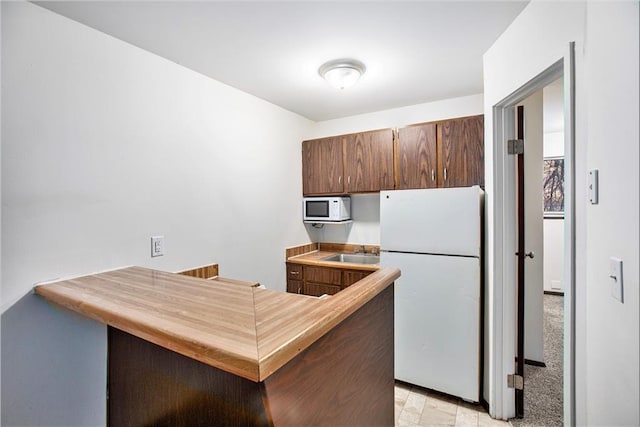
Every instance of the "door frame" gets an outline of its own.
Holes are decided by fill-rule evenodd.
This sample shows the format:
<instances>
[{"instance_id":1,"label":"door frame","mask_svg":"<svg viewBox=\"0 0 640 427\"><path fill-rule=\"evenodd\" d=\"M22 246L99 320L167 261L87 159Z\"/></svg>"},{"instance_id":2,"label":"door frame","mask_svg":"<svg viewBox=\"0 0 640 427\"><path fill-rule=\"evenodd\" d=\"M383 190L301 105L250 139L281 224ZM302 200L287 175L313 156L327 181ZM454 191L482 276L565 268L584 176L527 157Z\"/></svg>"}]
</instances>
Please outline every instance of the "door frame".
<instances>
[{"instance_id":1,"label":"door frame","mask_svg":"<svg viewBox=\"0 0 640 427\"><path fill-rule=\"evenodd\" d=\"M516 251L516 193L515 156L507 155L507 140L515 137L515 105L559 78L563 77L564 103L565 192L564 271L564 370L563 374L564 402L564 425L575 426L575 222L575 43L571 42L562 58L554 63L524 85L493 106L494 186L493 202L495 210L495 228L493 300L490 329L493 339L490 345L490 380L494 385L490 412L495 418L507 419L515 416L515 391L507 387L507 376L514 371L516 327L516 260L513 255Z\"/></svg>"},{"instance_id":2,"label":"door frame","mask_svg":"<svg viewBox=\"0 0 640 427\"><path fill-rule=\"evenodd\" d=\"M525 226L525 152L523 149L522 153L516 154L516 207L517 217L516 221L517 225L516 243L517 251L515 252L516 258L516 271L517 275L516 284L516 351L515 374L524 377L525 343L525 255L526 251ZM515 107L516 113L516 139L524 141L526 148L525 131L525 108L522 104ZM524 417L524 390L515 389L515 415L518 419Z\"/></svg>"}]
</instances>

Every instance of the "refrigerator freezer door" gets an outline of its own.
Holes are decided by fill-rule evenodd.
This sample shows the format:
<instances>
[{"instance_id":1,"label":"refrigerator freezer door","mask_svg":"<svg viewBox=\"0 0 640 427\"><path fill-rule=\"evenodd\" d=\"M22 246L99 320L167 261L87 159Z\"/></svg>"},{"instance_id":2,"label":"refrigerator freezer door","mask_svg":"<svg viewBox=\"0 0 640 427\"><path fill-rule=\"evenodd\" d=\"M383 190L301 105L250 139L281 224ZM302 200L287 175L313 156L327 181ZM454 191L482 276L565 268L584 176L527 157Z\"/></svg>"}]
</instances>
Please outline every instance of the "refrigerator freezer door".
<instances>
[{"instance_id":1,"label":"refrigerator freezer door","mask_svg":"<svg viewBox=\"0 0 640 427\"><path fill-rule=\"evenodd\" d=\"M481 239L481 214L483 191L477 186L460 188L383 191L380 196L380 244L382 250L422 253L473 256L480 257Z\"/></svg>"},{"instance_id":2,"label":"refrigerator freezer door","mask_svg":"<svg viewBox=\"0 0 640 427\"><path fill-rule=\"evenodd\" d=\"M479 359L480 313L480 260L474 258L381 252L381 265L400 268L402 276L396 281L395 290L395 377L400 380L460 397L469 401L478 402L480 373Z\"/></svg>"}]
</instances>

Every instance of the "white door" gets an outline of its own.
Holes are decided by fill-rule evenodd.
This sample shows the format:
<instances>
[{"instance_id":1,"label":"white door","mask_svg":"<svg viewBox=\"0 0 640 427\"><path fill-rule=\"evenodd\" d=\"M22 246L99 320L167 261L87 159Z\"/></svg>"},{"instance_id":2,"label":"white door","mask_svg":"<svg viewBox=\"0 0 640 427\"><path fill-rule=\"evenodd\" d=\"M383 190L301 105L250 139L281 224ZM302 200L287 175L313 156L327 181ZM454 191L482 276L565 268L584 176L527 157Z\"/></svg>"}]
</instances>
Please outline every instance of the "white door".
<instances>
[{"instance_id":1,"label":"white door","mask_svg":"<svg viewBox=\"0 0 640 427\"><path fill-rule=\"evenodd\" d=\"M402 273L395 286L395 375L397 379L457 396L476 403L479 399L480 263L478 258L381 252L381 265L399 268Z\"/></svg>"},{"instance_id":2,"label":"white door","mask_svg":"<svg viewBox=\"0 0 640 427\"><path fill-rule=\"evenodd\" d=\"M525 308L524 359L544 363L543 332L543 263L544 257L543 250L543 191L542 187L543 173L543 93L541 89L519 104L524 106L524 134L525 146L524 163L525 245L525 252L532 252L535 258L525 258Z\"/></svg>"}]
</instances>

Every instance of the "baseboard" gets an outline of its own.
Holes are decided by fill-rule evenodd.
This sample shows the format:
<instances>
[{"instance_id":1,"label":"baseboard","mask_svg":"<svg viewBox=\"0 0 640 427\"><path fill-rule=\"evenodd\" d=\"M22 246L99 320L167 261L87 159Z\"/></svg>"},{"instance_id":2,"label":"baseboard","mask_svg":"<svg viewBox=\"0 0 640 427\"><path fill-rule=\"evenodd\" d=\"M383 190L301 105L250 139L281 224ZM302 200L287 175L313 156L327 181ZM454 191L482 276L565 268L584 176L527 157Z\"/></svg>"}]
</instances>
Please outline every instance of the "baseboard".
<instances>
[{"instance_id":1,"label":"baseboard","mask_svg":"<svg viewBox=\"0 0 640 427\"><path fill-rule=\"evenodd\" d=\"M544 290L544 294L552 295L563 296L564 296L564 292L560 291L554 291Z\"/></svg>"},{"instance_id":2,"label":"baseboard","mask_svg":"<svg viewBox=\"0 0 640 427\"><path fill-rule=\"evenodd\" d=\"M479 404L484 408L488 415L490 413L489 406L488 402L482 397L481 396Z\"/></svg>"},{"instance_id":3,"label":"baseboard","mask_svg":"<svg viewBox=\"0 0 640 427\"><path fill-rule=\"evenodd\" d=\"M540 367L546 367L546 363L528 359L525 358L524 363L530 365Z\"/></svg>"}]
</instances>

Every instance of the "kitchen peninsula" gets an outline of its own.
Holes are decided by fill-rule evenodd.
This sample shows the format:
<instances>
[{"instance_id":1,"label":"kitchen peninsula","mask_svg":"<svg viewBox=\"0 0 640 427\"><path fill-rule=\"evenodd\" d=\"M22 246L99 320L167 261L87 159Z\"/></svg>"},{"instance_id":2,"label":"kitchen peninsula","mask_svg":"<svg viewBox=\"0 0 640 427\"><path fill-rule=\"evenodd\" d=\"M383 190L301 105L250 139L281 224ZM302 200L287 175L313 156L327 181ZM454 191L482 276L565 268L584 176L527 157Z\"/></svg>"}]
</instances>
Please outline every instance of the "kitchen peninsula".
<instances>
[{"instance_id":1,"label":"kitchen peninsula","mask_svg":"<svg viewBox=\"0 0 640 427\"><path fill-rule=\"evenodd\" d=\"M240 285L235 281L212 281L137 267L127 268L37 286L34 292L50 302L108 325L108 425L394 425L393 282L401 275L397 269L382 268L337 294L324 299Z\"/></svg>"}]
</instances>

